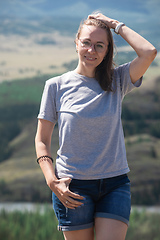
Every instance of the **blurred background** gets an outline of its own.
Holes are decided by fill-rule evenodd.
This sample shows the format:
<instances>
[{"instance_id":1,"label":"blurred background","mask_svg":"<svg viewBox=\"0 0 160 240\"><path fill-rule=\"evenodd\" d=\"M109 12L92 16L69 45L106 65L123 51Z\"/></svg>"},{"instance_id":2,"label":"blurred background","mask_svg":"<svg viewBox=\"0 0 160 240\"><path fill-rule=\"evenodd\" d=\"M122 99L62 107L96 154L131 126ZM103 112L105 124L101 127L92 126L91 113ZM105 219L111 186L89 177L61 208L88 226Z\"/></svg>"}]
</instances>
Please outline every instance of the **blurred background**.
<instances>
[{"instance_id":1,"label":"blurred background","mask_svg":"<svg viewBox=\"0 0 160 240\"><path fill-rule=\"evenodd\" d=\"M62 0L57 1L51 0L0 0L0 208L3 213L4 225L0 223L0 239L19 239L31 239L31 235L21 235L21 226L13 233L8 226L4 219L10 216L4 211L15 210L34 209L35 206L51 205L51 192L46 184L42 173L36 161L34 145L34 139L36 131L37 119L42 92L46 80L50 78L75 68L77 63L77 55L74 42L75 36L81 20L85 18L94 11L100 11L107 16L121 21L139 33L153 44L159 52L160 46L160 0L122 0L102 1L92 0L78 1L72 0L68 1ZM129 94L124 100L122 116L129 165L131 170L129 176L131 180L132 200L132 206L137 206L137 209L151 209L155 212L159 212L160 200L160 53L156 58L145 75L142 87ZM131 61L136 55L127 43L113 32L114 39L116 47L114 60L117 65ZM138 227L134 225L138 220L145 224L144 239L159 240L160 232L156 234L156 223L144 222L148 213L141 213L137 210L132 216L130 229ZM52 141L54 160L58 147L58 129L56 126ZM35 239L45 239L46 236L50 239L63 239L54 232L54 238L43 234L51 232L44 229ZM128 232L128 239L143 239L143 235L138 232L136 236ZM17 213L12 219L18 219L25 218ZM153 224L154 228L150 236L148 232ZM56 222L54 218L52 229L56 229ZM42 215L45 220L51 216ZM45 214L51 214L46 209ZM32 215L33 222L37 221ZM29 229L26 234L30 234Z\"/></svg>"}]
</instances>

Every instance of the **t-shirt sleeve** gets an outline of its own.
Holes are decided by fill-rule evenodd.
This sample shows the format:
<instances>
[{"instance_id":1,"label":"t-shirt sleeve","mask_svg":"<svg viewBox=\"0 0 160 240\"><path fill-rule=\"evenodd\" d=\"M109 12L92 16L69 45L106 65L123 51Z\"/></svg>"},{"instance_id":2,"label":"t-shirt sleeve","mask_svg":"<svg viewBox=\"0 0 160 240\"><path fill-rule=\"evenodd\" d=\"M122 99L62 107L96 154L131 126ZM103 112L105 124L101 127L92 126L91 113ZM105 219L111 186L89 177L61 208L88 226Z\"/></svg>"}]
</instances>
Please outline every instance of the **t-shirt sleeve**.
<instances>
[{"instance_id":1,"label":"t-shirt sleeve","mask_svg":"<svg viewBox=\"0 0 160 240\"><path fill-rule=\"evenodd\" d=\"M119 83L120 84L121 92L122 97L123 97L135 88L140 86L142 83L143 75L139 80L138 79L134 85L132 82L130 76L129 70L130 66L130 62L125 64L124 64L120 66L115 69L115 75L117 83L117 84Z\"/></svg>"},{"instance_id":2,"label":"t-shirt sleeve","mask_svg":"<svg viewBox=\"0 0 160 240\"><path fill-rule=\"evenodd\" d=\"M51 122L56 123L58 118L56 107L56 84L53 77L53 79L46 81L46 83L43 92L41 101L40 110L38 115L38 119L42 119L47 120Z\"/></svg>"}]
</instances>

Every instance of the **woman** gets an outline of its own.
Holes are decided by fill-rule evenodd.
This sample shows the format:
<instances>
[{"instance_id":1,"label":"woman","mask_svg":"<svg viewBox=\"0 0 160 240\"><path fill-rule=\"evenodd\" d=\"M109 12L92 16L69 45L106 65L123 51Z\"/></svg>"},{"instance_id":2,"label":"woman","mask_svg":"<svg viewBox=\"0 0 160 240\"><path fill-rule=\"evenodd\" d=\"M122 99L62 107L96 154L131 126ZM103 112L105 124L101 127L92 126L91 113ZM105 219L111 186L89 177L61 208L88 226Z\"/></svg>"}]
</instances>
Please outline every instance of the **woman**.
<instances>
[{"instance_id":1,"label":"woman","mask_svg":"<svg viewBox=\"0 0 160 240\"><path fill-rule=\"evenodd\" d=\"M126 158L125 147L122 127L121 122L121 102L124 96L134 88L140 86L143 75L156 56L156 51L155 47L137 33L118 21L107 17L100 13L94 15L90 15L80 26L76 38L76 47L79 59L78 65L76 69L47 81L42 98L41 106L35 143L36 141L37 160L44 174L47 183L53 193L53 206L59 222L58 229L63 231L65 240L94 240L94 229L97 240L124 240L127 232L131 205L130 200L130 182L127 175L129 170ZM110 29L112 29L127 41L137 54L137 57L130 63L125 64L114 69L113 64L113 41ZM57 121L59 128L59 148L56 162L55 173L53 167L50 148L52 132Z\"/></svg>"}]
</instances>

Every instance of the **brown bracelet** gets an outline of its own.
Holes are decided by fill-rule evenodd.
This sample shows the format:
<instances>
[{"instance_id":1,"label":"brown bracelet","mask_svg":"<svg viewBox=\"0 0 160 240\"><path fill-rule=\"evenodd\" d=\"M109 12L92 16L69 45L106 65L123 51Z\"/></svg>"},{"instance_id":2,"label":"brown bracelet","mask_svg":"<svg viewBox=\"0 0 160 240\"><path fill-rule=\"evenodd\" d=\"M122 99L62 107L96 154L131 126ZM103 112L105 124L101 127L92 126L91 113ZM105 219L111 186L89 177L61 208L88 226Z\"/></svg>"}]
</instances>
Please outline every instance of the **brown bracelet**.
<instances>
[{"instance_id":1,"label":"brown bracelet","mask_svg":"<svg viewBox=\"0 0 160 240\"><path fill-rule=\"evenodd\" d=\"M37 160L38 165L39 164L39 160L42 159L42 161L48 160L47 159L47 158L51 160L53 164L53 158L49 156L45 155L44 156L40 156Z\"/></svg>"}]
</instances>

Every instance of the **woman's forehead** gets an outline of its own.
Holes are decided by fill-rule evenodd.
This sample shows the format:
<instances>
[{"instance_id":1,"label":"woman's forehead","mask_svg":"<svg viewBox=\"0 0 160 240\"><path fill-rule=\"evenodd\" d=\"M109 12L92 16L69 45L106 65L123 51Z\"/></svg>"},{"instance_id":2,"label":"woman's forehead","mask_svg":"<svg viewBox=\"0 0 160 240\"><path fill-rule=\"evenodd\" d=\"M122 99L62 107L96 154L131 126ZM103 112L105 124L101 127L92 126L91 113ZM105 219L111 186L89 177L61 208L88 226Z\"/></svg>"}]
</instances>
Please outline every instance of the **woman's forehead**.
<instances>
[{"instance_id":1,"label":"woman's forehead","mask_svg":"<svg viewBox=\"0 0 160 240\"><path fill-rule=\"evenodd\" d=\"M83 25L83 26L80 33L80 38L87 38L92 40L103 41L103 42L106 41L108 42L108 38L107 35L106 30L101 28L97 26L87 25Z\"/></svg>"}]
</instances>

